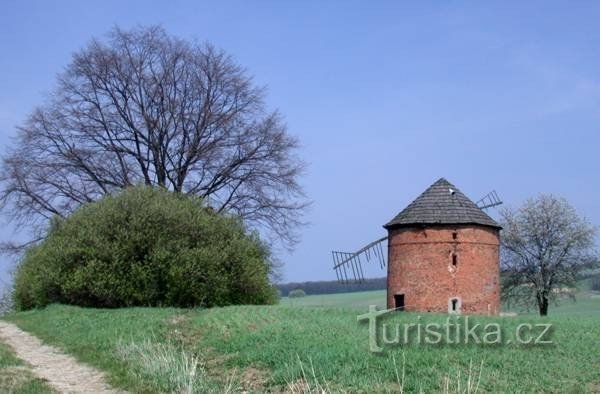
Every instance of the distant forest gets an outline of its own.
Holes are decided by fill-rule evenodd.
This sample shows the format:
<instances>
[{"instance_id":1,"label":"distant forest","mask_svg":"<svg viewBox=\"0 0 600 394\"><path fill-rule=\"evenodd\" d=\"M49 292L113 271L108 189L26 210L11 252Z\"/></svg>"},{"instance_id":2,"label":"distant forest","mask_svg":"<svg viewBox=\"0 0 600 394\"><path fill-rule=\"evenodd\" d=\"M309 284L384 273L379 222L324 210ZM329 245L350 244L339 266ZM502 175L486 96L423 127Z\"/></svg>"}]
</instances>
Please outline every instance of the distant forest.
<instances>
[{"instance_id":1,"label":"distant forest","mask_svg":"<svg viewBox=\"0 0 600 394\"><path fill-rule=\"evenodd\" d=\"M290 290L301 289L308 295L327 294L341 293L356 292L372 290L379 290L386 289L386 279L384 276L383 278L367 279L360 283L353 283L343 284L336 281L322 281L300 282L295 282L282 284L278 284L277 287L281 292L281 296L287 296Z\"/></svg>"}]
</instances>

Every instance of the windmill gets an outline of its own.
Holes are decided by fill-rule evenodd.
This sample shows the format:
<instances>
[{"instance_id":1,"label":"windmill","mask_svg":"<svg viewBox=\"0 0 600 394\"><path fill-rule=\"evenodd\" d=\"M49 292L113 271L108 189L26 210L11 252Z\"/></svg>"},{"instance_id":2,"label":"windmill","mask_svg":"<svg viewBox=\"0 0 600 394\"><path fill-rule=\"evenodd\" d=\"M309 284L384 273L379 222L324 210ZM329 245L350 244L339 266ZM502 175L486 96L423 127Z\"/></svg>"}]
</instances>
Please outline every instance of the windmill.
<instances>
[{"instance_id":1,"label":"windmill","mask_svg":"<svg viewBox=\"0 0 600 394\"><path fill-rule=\"evenodd\" d=\"M388 235L369 243L355 252L332 251L333 268L334 268L338 282L343 283L362 283L365 279L363 264L373 262L378 265L383 271L387 264L387 247L383 246L388 240ZM457 189L443 178L442 178L429 188L438 187L443 187L446 192L451 198L456 195L462 197L461 204L470 204L482 211L501 205L502 201L495 190L493 190L474 203L469 200ZM408 209L420 199L416 199L406 208ZM473 206L468 208L473 210Z\"/></svg>"}]
</instances>

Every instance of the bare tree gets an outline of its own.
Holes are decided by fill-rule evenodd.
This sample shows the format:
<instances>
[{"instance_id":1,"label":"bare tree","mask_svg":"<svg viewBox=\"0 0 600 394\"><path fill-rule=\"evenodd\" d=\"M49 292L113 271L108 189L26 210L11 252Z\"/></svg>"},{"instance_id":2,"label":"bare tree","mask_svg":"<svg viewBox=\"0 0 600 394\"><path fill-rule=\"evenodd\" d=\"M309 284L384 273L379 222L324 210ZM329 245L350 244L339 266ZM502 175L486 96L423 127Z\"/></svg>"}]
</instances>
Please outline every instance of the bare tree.
<instances>
[{"instance_id":1,"label":"bare tree","mask_svg":"<svg viewBox=\"0 0 600 394\"><path fill-rule=\"evenodd\" d=\"M122 188L141 183L199 196L216 211L239 214L254 228L268 229L289 247L294 243L303 210L307 204L298 180L305 166L296 154L299 142L287 132L280 114L266 110L263 89L255 87L247 72L222 51L208 44L196 44L171 37L160 26L126 31L116 28L103 41L94 39L82 50L74 54L72 61L58 77L58 85L44 105L34 110L18 131L16 142L4 157L0 177L2 188L0 196L4 208L19 225L43 225L52 216L65 216L80 205Z\"/></svg>"},{"instance_id":2,"label":"bare tree","mask_svg":"<svg viewBox=\"0 0 600 394\"><path fill-rule=\"evenodd\" d=\"M563 294L563 289L575 287L579 272L596 264L596 256L594 248L595 228L584 219L578 216L574 208L564 199L548 195L542 195L535 199L528 200L517 210L507 209L502 212L502 251L501 266L503 295L508 301L523 305L537 305L540 315L547 316L549 304Z\"/></svg>"}]
</instances>

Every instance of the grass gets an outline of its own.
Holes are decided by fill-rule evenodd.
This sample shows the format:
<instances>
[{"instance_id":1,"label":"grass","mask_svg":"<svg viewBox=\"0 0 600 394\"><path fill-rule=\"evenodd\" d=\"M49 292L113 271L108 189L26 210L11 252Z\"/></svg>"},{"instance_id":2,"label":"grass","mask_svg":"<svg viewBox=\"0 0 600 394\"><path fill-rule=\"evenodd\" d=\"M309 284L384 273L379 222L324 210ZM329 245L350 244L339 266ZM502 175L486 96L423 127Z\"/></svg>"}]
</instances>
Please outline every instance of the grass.
<instances>
[{"instance_id":1,"label":"grass","mask_svg":"<svg viewBox=\"0 0 600 394\"><path fill-rule=\"evenodd\" d=\"M384 308L386 303L386 290L374 290L372 291L319 295L310 295L299 298L291 298L285 297L281 299L280 305L284 306L299 307L332 307L359 308L365 311L371 305L376 305L380 308Z\"/></svg>"},{"instance_id":2,"label":"grass","mask_svg":"<svg viewBox=\"0 0 600 394\"><path fill-rule=\"evenodd\" d=\"M55 392L45 384L43 380L35 378L29 369L21 360L16 357L12 351L7 345L0 343L0 392L5 393L42 394Z\"/></svg>"},{"instance_id":3,"label":"grass","mask_svg":"<svg viewBox=\"0 0 600 394\"><path fill-rule=\"evenodd\" d=\"M469 392L511 392L592 392L600 390L600 322L597 312L600 307L600 298L582 298L575 306L566 304L550 311L551 317L541 318L531 315L510 318L488 317L476 318L479 323L499 322L507 332L513 332L519 323L553 323L553 345L539 346L510 345L496 346L468 345L408 345L391 347L380 355L368 351L368 326L357 323L356 317L373 300L384 300L384 291L324 296L308 296L302 299L284 300L277 306L244 306L191 310L167 308L92 309L55 305L39 310L12 314L6 318L45 340L106 371L113 385L136 392L182 391L187 392L222 391L269 391L308 392L328 391L365 392ZM395 323L410 323L419 320L417 314L401 313L391 317ZM430 314L422 317L424 322L444 322L447 316Z\"/></svg>"},{"instance_id":4,"label":"grass","mask_svg":"<svg viewBox=\"0 0 600 394\"><path fill-rule=\"evenodd\" d=\"M135 308L110 310L104 309L88 309L55 305L42 310L33 310L6 316L3 318L16 322L22 328L36 335L47 343L52 344L73 355L82 361L106 371L110 381L114 385L138 392L147 391L148 381L139 378L135 365L118 357L119 344L125 341L142 343L149 338L167 338L169 330L168 318L179 313L178 309L164 308Z\"/></svg>"},{"instance_id":5,"label":"grass","mask_svg":"<svg viewBox=\"0 0 600 394\"><path fill-rule=\"evenodd\" d=\"M117 356L128 363L131 373L135 374L140 381L149 381L153 387L162 392L193 393L199 393L220 391L231 392L234 383L233 379L224 386L212 380L208 377L200 356L189 353L186 349L169 341L163 343L152 337L142 342L122 342L117 345Z\"/></svg>"}]
</instances>

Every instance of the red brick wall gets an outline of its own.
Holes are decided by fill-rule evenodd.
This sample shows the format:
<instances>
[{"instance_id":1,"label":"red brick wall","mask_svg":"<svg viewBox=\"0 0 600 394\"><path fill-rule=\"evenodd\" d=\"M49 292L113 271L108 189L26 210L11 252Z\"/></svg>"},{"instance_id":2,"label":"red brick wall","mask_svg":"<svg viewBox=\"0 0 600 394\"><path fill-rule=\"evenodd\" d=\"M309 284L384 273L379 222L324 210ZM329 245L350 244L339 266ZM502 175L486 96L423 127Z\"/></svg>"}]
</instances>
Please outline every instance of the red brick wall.
<instances>
[{"instance_id":1,"label":"red brick wall","mask_svg":"<svg viewBox=\"0 0 600 394\"><path fill-rule=\"evenodd\" d=\"M461 303L460 311L464 314L498 314L500 310L499 267L499 230L490 227L474 225L440 225L421 228L417 227L393 229L389 231L388 248L388 283L387 302L389 309L394 307L394 294L405 293L405 309L409 311L436 312L448 312L448 303L451 298L459 298ZM452 263L452 254L456 254L457 258L456 268ZM455 240L452 233L456 233Z\"/></svg>"}]
</instances>

